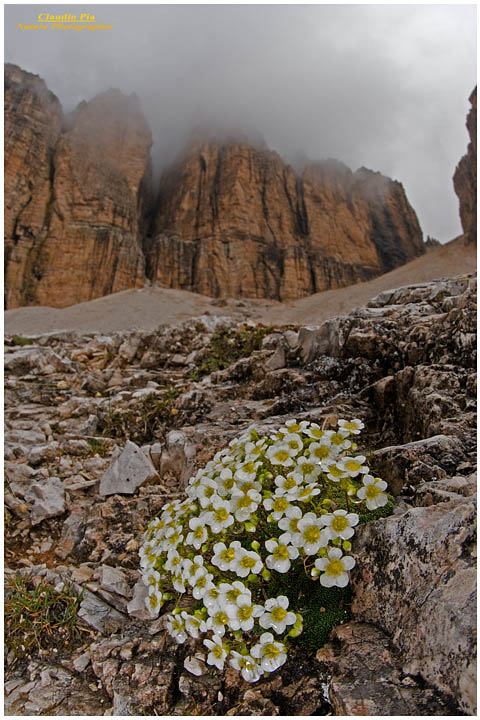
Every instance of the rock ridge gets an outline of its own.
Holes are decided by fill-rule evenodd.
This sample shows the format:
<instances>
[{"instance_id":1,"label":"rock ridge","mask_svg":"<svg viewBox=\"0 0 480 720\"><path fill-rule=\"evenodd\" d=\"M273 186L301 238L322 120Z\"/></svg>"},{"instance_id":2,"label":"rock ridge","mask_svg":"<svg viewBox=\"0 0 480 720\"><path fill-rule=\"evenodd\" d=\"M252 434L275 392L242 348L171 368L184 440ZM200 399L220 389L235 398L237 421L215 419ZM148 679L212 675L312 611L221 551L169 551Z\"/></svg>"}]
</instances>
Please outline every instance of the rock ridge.
<instances>
[{"instance_id":1,"label":"rock ridge","mask_svg":"<svg viewBox=\"0 0 480 720\"><path fill-rule=\"evenodd\" d=\"M461 159L457 167L453 179L454 187L459 200L460 217L466 242L476 243L477 235L477 141L476 133L477 129L477 88L475 87L469 98L471 107L466 120L466 125L470 138L466 153Z\"/></svg>"}]
</instances>

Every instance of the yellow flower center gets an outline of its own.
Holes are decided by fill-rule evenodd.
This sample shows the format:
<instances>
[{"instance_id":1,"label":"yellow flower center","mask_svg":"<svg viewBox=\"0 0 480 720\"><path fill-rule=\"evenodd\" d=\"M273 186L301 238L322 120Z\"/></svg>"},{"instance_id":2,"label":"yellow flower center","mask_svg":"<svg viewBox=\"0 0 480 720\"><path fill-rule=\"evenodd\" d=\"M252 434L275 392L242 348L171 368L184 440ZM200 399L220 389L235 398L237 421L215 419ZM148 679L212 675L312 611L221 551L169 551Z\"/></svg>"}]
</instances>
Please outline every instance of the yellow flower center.
<instances>
[{"instance_id":1,"label":"yellow flower center","mask_svg":"<svg viewBox=\"0 0 480 720\"><path fill-rule=\"evenodd\" d=\"M196 529L195 529L193 534L195 539L202 539L204 531L203 532L203 527L199 525Z\"/></svg>"},{"instance_id":2,"label":"yellow flower center","mask_svg":"<svg viewBox=\"0 0 480 720\"><path fill-rule=\"evenodd\" d=\"M298 449L299 449L299 442L296 440L290 440L288 443L289 447L295 450Z\"/></svg>"},{"instance_id":3,"label":"yellow flower center","mask_svg":"<svg viewBox=\"0 0 480 720\"><path fill-rule=\"evenodd\" d=\"M341 477L343 473L336 465L331 465L328 470L331 475L335 477Z\"/></svg>"},{"instance_id":4,"label":"yellow flower center","mask_svg":"<svg viewBox=\"0 0 480 720\"><path fill-rule=\"evenodd\" d=\"M273 643L269 643L264 646L263 652L264 656L270 658L274 658L280 653L280 649Z\"/></svg>"},{"instance_id":5,"label":"yellow flower center","mask_svg":"<svg viewBox=\"0 0 480 720\"><path fill-rule=\"evenodd\" d=\"M357 429L357 424L353 422L347 422L343 424L346 429L353 430Z\"/></svg>"},{"instance_id":6,"label":"yellow flower center","mask_svg":"<svg viewBox=\"0 0 480 720\"><path fill-rule=\"evenodd\" d=\"M276 622L280 622L284 620L287 615L287 611L282 607L278 606L273 609L271 613L272 619Z\"/></svg>"},{"instance_id":7,"label":"yellow flower center","mask_svg":"<svg viewBox=\"0 0 480 720\"><path fill-rule=\"evenodd\" d=\"M277 560L285 560L289 559L289 554L287 546L283 544L279 544L275 549L273 552L273 557Z\"/></svg>"},{"instance_id":8,"label":"yellow flower center","mask_svg":"<svg viewBox=\"0 0 480 720\"><path fill-rule=\"evenodd\" d=\"M328 456L330 451L328 446L321 445L320 447L315 448L314 453L315 456L320 459L324 459Z\"/></svg>"},{"instance_id":9,"label":"yellow flower center","mask_svg":"<svg viewBox=\"0 0 480 720\"><path fill-rule=\"evenodd\" d=\"M277 461L281 463L285 462L289 458L289 454L288 452L284 450L279 450L274 456Z\"/></svg>"},{"instance_id":10,"label":"yellow flower center","mask_svg":"<svg viewBox=\"0 0 480 720\"><path fill-rule=\"evenodd\" d=\"M228 519L229 515L228 511L225 508L222 507L218 508L214 511L214 517L216 521L221 523L222 522L226 521Z\"/></svg>"},{"instance_id":11,"label":"yellow flower center","mask_svg":"<svg viewBox=\"0 0 480 720\"><path fill-rule=\"evenodd\" d=\"M223 486L226 490L230 490L233 486L234 485L234 481L233 478L228 478L223 480Z\"/></svg>"},{"instance_id":12,"label":"yellow flower center","mask_svg":"<svg viewBox=\"0 0 480 720\"><path fill-rule=\"evenodd\" d=\"M340 433L334 433L331 437L331 442L336 445L340 445L344 443L345 439Z\"/></svg>"},{"instance_id":13,"label":"yellow flower center","mask_svg":"<svg viewBox=\"0 0 480 720\"><path fill-rule=\"evenodd\" d=\"M335 516L331 524L332 529L336 532L341 532L347 528L348 526L348 522L345 516L341 515L339 516Z\"/></svg>"},{"instance_id":14,"label":"yellow flower center","mask_svg":"<svg viewBox=\"0 0 480 720\"><path fill-rule=\"evenodd\" d=\"M276 499L273 504L273 511L276 512L281 512L285 511L288 507L289 505L288 501L285 498L281 497L277 499Z\"/></svg>"},{"instance_id":15,"label":"yellow flower center","mask_svg":"<svg viewBox=\"0 0 480 720\"><path fill-rule=\"evenodd\" d=\"M342 574L345 570L341 561L341 559L332 559L328 564L325 569L326 573L331 576L338 576Z\"/></svg>"},{"instance_id":16,"label":"yellow flower center","mask_svg":"<svg viewBox=\"0 0 480 720\"><path fill-rule=\"evenodd\" d=\"M233 589L227 592L227 598L232 602L236 602L237 598L241 595L241 591L237 588L233 588Z\"/></svg>"},{"instance_id":17,"label":"yellow flower center","mask_svg":"<svg viewBox=\"0 0 480 720\"><path fill-rule=\"evenodd\" d=\"M366 492L366 496L369 500L373 500L380 495L382 491L375 485L372 484L367 487Z\"/></svg>"},{"instance_id":18,"label":"yellow flower center","mask_svg":"<svg viewBox=\"0 0 480 720\"><path fill-rule=\"evenodd\" d=\"M293 518L290 520L289 527L290 531L294 532L292 533L297 533L298 531L298 524L299 518Z\"/></svg>"},{"instance_id":19,"label":"yellow flower center","mask_svg":"<svg viewBox=\"0 0 480 720\"><path fill-rule=\"evenodd\" d=\"M222 560L227 561L225 562L230 562L234 559L235 555L235 550L232 548L226 548L226 549L222 551L220 556Z\"/></svg>"},{"instance_id":20,"label":"yellow flower center","mask_svg":"<svg viewBox=\"0 0 480 720\"><path fill-rule=\"evenodd\" d=\"M316 526L308 526L305 530L303 535L306 542L311 543L315 543L319 540L320 536L320 529Z\"/></svg>"},{"instance_id":21,"label":"yellow flower center","mask_svg":"<svg viewBox=\"0 0 480 720\"><path fill-rule=\"evenodd\" d=\"M350 471L357 471L361 466L361 464L356 461L352 460L345 462L345 467Z\"/></svg>"},{"instance_id":22,"label":"yellow flower center","mask_svg":"<svg viewBox=\"0 0 480 720\"><path fill-rule=\"evenodd\" d=\"M206 582L206 577L205 575L201 575L197 580L196 585L201 588L205 586Z\"/></svg>"},{"instance_id":23,"label":"yellow flower center","mask_svg":"<svg viewBox=\"0 0 480 720\"><path fill-rule=\"evenodd\" d=\"M237 508L249 508L251 505L253 501L248 495L244 495L238 499Z\"/></svg>"},{"instance_id":24,"label":"yellow flower center","mask_svg":"<svg viewBox=\"0 0 480 720\"><path fill-rule=\"evenodd\" d=\"M212 649L211 652L213 653L216 658L221 659L223 656L223 648L216 644L215 644Z\"/></svg>"},{"instance_id":25,"label":"yellow flower center","mask_svg":"<svg viewBox=\"0 0 480 720\"><path fill-rule=\"evenodd\" d=\"M323 437L324 433L325 432L318 428L313 429L313 427L310 431L311 435L316 438L319 439L320 439Z\"/></svg>"},{"instance_id":26,"label":"yellow flower center","mask_svg":"<svg viewBox=\"0 0 480 720\"><path fill-rule=\"evenodd\" d=\"M288 433L297 433L301 428L299 424L293 424L288 427Z\"/></svg>"},{"instance_id":27,"label":"yellow flower center","mask_svg":"<svg viewBox=\"0 0 480 720\"><path fill-rule=\"evenodd\" d=\"M208 498L210 498L214 493L214 488L213 488L210 486L206 486L204 490L204 495Z\"/></svg>"},{"instance_id":28,"label":"yellow flower center","mask_svg":"<svg viewBox=\"0 0 480 720\"><path fill-rule=\"evenodd\" d=\"M156 595L151 595L149 599L149 602L152 609L156 609L156 608L158 604L158 599Z\"/></svg>"},{"instance_id":29,"label":"yellow flower center","mask_svg":"<svg viewBox=\"0 0 480 720\"><path fill-rule=\"evenodd\" d=\"M243 621L248 620L251 616L253 612L253 607L251 606L243 606L239 608L238 612L238 616L241 621Z\"/></svg>"},{"instance_id":30,"label":"yellow flower center","mask_svg":"<svg viewBox=\"0 0 480 720\"><path fill-rule=\"evenodd\" d=\"M314 465L309 463L304 463L302 466L302 471L303 475L306 475L312 473L314 470Z\"/></svg>"},{"instance_id":31,"label":"yellow flower center","mask_svg":"<svg viewBox=\"0 0 480 720\"><path fill-rule=\"evenodd\" d=\"M253 558L247 555L246 555L241 559L240 564L243 568L249 569L253 568L256 564L256 562L255 558Z\"/></svg>"},{"instance_id":32,"label":"yellow flower center","mask_svg":"<svg viewBox=\"0 0 480 720\"><path fill-rule=\"evenodd\" d=\"M225 625L228 621L228 617L224 612L220 611L216 613L215 618L215 622L218 624Z\"/></svg>"},{"instance_id":33,"label":"yellow flower center","mask_svg":"<svg viewBox=\"0 0 480 720\"><path fill-rule=\"evenodd\" d=\"M254 472L255 472L255 465L253 462L249 462L244 465L243 468L244 471L250 474Z\"/></svg>"}]
</instances>

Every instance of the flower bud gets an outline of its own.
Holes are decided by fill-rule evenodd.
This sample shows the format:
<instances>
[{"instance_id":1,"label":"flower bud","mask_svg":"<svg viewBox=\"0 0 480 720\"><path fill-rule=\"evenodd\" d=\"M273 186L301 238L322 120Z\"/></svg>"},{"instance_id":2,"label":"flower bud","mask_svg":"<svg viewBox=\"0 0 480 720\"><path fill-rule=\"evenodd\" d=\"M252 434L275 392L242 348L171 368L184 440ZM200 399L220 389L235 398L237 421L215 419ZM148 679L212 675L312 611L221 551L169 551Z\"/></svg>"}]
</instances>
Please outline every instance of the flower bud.
<instances>
[{"instance_id":1,"label":"flower bud","mask_svg":"<svg viewBox=\"0 0 480 720\"><path fill-rule=\"evenodd\" d=\"M245 525L245 530L248 532L255 532L256 529L256 525L250 522L246 522Z\"/></svg>"},{"instance_id":2,"label":"flower bud","mask_svg":"<svg viewBox=\"0 0 480 720\"><path fill-rule=\"evenodd\" d=\"M274 519L272 514L269 514L267 517L267 522L270 523L274 522Z\"/></svg>"},{"instance_id":3,"label":"flower bud","mask_svg":"<svg viewBox=\"0 0 480 720\"><path fill-rule=\"evenodd\" d=\"M352 545L348 540L344 540L342 544L342 547L345 552L348 552L352 549Z\"/></svg>"},{"instance_id":4,"label":"flower bud","mask_svg":"<svg viewBox=\"0 0 480 720\"><path fill-rule=\"evenodd\" d=\"M256 574L250 573L247 578L247 581L250 583L255 584L258 582L258 578Z\"/></svg>"},{"instance_id":5,"label":"flower bud","mask_svg":"<svg viewBox=\"0 0 480 720\"><path fill-rule=\"evenodd\" d=\"M338 537L332 540L332 544L338 547L339 546L340 546L342 541L341 538Z\"/></svg>"},{"instance_id":6,"label":"flower bud","mask_svg":"<svg viewBox=\"0 0 480 720\"><path fill-rule=\"evenodd\" d=\"M266 568L263 568L262 573L261 573L263 578L267 581L270 580L271 576L271 572Z\"/></svg>"},{"instance_id":7,"label":"flower bud","mask_svg":"<svg viewBox=\"0 0 480 720\"><path fill-rule=\"evenodd\" d=\"M255 540L251 542L250 547L255 551L257 551L260 547L260 543L256 540Z\"/></svg>"},{"instance_id":8,"label":"flower bud","mask_svg":"<svg viewBox=\"0 0 480 720\"><path fill-rule=\"evenodd\" d=\"M332 500L328 498L326 498L320 503L326 507L328 507L332 505Z\"/></svg>"}]
</instances>

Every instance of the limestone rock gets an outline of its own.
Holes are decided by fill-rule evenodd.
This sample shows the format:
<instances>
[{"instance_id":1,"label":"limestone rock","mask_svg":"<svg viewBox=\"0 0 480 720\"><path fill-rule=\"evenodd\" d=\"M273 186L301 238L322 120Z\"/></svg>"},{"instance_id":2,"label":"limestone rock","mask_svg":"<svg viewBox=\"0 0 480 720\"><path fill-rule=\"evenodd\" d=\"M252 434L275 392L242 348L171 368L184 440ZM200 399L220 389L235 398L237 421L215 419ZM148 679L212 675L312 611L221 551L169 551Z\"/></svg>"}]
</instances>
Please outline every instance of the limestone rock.
<instances>
[{"instance_id":1,"label":"limestone rock","mask_svg":"<svg viewBox=\"0 0 480 720\"><path fill-rule=\"evenodd\" d=\"M455 171L453 179L455 191L459 199L461 222L466 242L476 242L477 234L477 142L476 134L477 126L477 89L476 86L469 98L471 107L467 117L466 125L469 133L470 139L466 154L461 159Z\"/></svg>"},{"instance_id":2,"label":"limestone rock","mask_svg":"<svg viewBox=\"0 0 480 720\"><path fill-rule=\"evenodd\" d=\"M356 571L352 578L354 594L352 613L357 620L375 625L390 636L393 644L407 659L404 663L404 671L413 676L420 675L428 683L454 700L466 714L475 714L475 692L472 682L472 668L476 655L476 575L474 551L476 502L469 497L425 507L413 508L398 516L394 516L359 527L355 541Z\"/></svg>"},{"instance_id":3,"label":"limestone rock","mask_svg":"<svg viewBox=\"0 0 480 720\"><path fill-rule=\"evenodd\" d=\"M8 308L36 304L62 307L143 284L144 262L141 244L141 218L149 201L151 132L139 108L138 98L111 89L88 102L82 102L68 118L63 117L59 102L40 79L12 65L6 65L6 196L7 200L6 247L6 295Z\"/></svg>"},{"instance_id":4,"label":"limestone rock","mask_svg":"<svg viewBox=\"0 0 480 720\"><path fill-rule=\"evenodd\" d=\"M65 492L63 484L59 478L55 477L51 477L46 481L33 483L25 496L25 500L33 502L31 514L31 519L32 525L37 525L45 519L61 515L65 510Z\"/></svg>"},{"instance_id":5,"label":"limestone rock","mask_svg":"<svg viewBox=\"0 0 480 720\"><path fill-rule=\"evenodd\" d=\"M265 148L256 148L244 141L232 139L224 142L193 142L173 168L165 172L161 180L154 235L147 244L148 276L166 286L191 290L211 296L272 298L287 300L372 278L405 262L424 252L418 221L399 183L363 168L354 173L336 160L311 165L299 176L274 153Z\"/></svg>"},{"instance_id":6,"label":"limestone rock","mask_svg":"<svg viewBox=\"0 0 480 720\"><path fill-rule=\"evenodd\" d=\"M138 487L157 476L157 472L152 463L135 443L127 441L124 450L114 460L101 479L99 491L100 495L104 496L116 494L133 494Z\"/></svg>"}]
</instances>

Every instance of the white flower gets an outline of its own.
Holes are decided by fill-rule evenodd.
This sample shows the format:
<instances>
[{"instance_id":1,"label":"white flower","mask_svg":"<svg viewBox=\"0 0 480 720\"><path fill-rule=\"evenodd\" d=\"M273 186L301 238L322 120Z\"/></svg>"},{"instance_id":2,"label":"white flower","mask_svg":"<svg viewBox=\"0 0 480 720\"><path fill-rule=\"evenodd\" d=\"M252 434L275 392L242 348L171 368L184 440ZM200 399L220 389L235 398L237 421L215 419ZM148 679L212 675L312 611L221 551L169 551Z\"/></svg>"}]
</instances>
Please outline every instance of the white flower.
<instances>
[{"instance_id":1,"label":"white flower","mask_svg":"<svg viewBox=\"0 0 480 720\"><path fill-rule=\"evenodd\" d=\"M233 650L230 652L230 658L229 663L235 670L240 671L243 678L245 680L252 683L258 681L263 674L263 670L250 655L243 655Z\"/></svg>"},{"instance_id":2,"label":"white flower","mask_svg":"<svg viewBox=\"0 0 480 720\"><path fill-rule=\"evenodd\" d=\"M290 492L295 492L296 488L303 482L303 478L300 474L290 473L286 478L282 475L278 475L275 479L275 485L277 486L277 490L275 492L276 495L283 495ZM299 458L298 463L303 459L304 458Z\"/></svg>"},{"instance_id":3,"label":"white flower","mask_svg":"<svg viewBox=\"0 0 480 720\"><path fill-rule=\"evenodd\" d=\"M260 659L260 666L263 671L272 672L285 663L287 658L285 645L275 641L271 632L264 632L260 637L260 642L251 649L251 653L252 657Z\"/></svg>"},{"instance_id":4,"label":"white flower","mask_svg":"<svg viewBox=\"0 0 480 720\"><path fill-rule=\"evenodd\" d=\"M293 625L296 621L296 614L288 611L289 602L286 596L281 595L276 598L271 598L266 601L265 606L265 613L260 617L259 624L265 629L272 628L277 634L281 634L285 632L287 625Z\"/></svg>"},{"instance_id":5,"label":"white flower","mask_svg":"<svg viewBox=\"0 0 480 720\"><path fill-rule=\"evenodd\" d=\"M327 462L322 463L322 470L326 473L328 478L334 482L338 482L342 479L348 476L346 472L341 467L330 460L325 461Z\"/></svg>"},{"instance_id":6,"label":"white flower","mask_svg":"<svg viewBox=\"0 0 480 720\"><path fill-rule=\"evenodd\" d=\"M264 507L267 511L271 511L272 516L274 520L280 520L286 512L290 506L289 500L283 495L279 495L272 498L266 498L263 502Z\"/></svg>"},{"instance_id":7,"label":"white flower","mask_svg":"<svg viewBox=\"0 0 480 720\"><path fill-rule=\"evenodd\" d=\"M206 584L205 590L202 599L204 605L209 613L215 609L213 608L219 607L219 602L220 592L218 588L211 582Z\"/></svg>"},{"instance_id":8,"label":"white flower","mask_svg":"<svg viewBox=\"0 0 480 720\"><path fill-rule=\"evenodd\" d=\"M339 548L333 547L328 550L328 557L318 558L315 562L315 567L317 571L324 572L320 577L320 584L325 587L331 587L333 586L344 587L348 584L349 578L348 572L355 566L355 560L350 556L342 556L342 552Z\"/></svg>"},{"instance_id":9,"label":"white flower","mask_svg":"<svg viewBox=\"0 0 480 720\"><path fill-rule=\"evenodd\" d=\"M184 622L180 615L170 615L165 616L165 622L166 628L170 635L175 639L178 644L183 644L187 638L187 634L185 630Z\"/></svg>"},{"instance_id":10,"label":"white flower","mask_svg":"<svg viewBox=\"0 0 480 720\"><path fill-rule=\"evenodd\" d=\"M211 563L224 572L232 569L232 563L234 562L237 555L242 549L239 541L233 541L227 549L226 545L222 542L216 543L213 547L214 555L212 558Z\"/></svg>"},{"instance_id":11,"label":"white flower","mask_svg":"<svg viewBox=\"0 0 480 720\"><path fill-rule=\"evenodd\" d=\"M259 555L253 551L247 551L243 549L237 554L231 566L231 570L241 577L247 577L250 573L259 574L263 568L263 564Z\"/></svg>"},{"instance_id":12,"label":"white flower","mask_svg":"<svg viewBox=\"0 0 480 720\"><path fill-rule=\"evenodd\" d=\"M291 433L295 434L299 432L305 432L305 428L307 428L309 424L308 421L302 421L299 423L294 419L285 422L286 433Z\"/></svg>"},{"instance_id":13,"label":"white flower","mask_svg":"<svg viewBox=\"0 0 480 720\"><path fill-rule=\"evenodd\" d=\"M320 474L322 468L315 462L313 462L311 458L307 458L304 456L302 456L297 459L297 464L294 469L293 473L300 475L304 481L308 483L315 482ZM289 478L291 478L293 474L289 474Z\"/></svg>"},{"instance_id":14,"label":"white flower","mask_svg":"<svg viewBox=\"0 0 480 720\"><path fill-rule=\"evenodd\" d=\"M342 419L338 421L339 431L342 433L346 431L348 437L348 434L352 434L356 435L360 433L360 432L364 427L364 423L359 419L355 419L347 421Z\"/></svg>"},{"instance_id":15,"label":"white flower","mask_svg":"<svg viewBox=\"0 0 480 720\"><path fill-rule=\"evenodd\" d=\"M232 472L231 468L223 468L220 473L220 479L216 482L218 482L218 492L221 496L225 496L230 494L235 483Z\"/></svg>"},{"instance_id":16,"label":"white flower","mask_svg":"<svg viewBox=\"0 0 480 720\"><path fill-rule=\"evenodd\" d=\"M172 573L175 573L181 570L182 558L179 554L177 550L173 549L170 549L167 554L167 561L165 564L165 569Z\"/></svg>"},{"instance_id":17,"label":"white flower","mask_svg":"<svg viewBox=\"0 0 480 720\"><path fill-rule=\"evenodd\" d=\"M207 522L210 526L213 533L217 534L234 523L234 518L230 513L231 507L229 502L216 497L212 498L212 508L208 514Z\"/></svg>"},{"instance_id":18,"label":"white flower","mask_svg":"<svg viewBox=\"0 0 480 720\"><path fill-rule=\"evenodd\" d=\"M354 513L347 513L347 510L340 509L331 513L321 516L321 520L330 533L330 539L334 539L339 537L346 540L352 537L354 533L353 527L357 525L359 521L359 516Z\"/></svg>"},{"instance_id":19,"label":"white flower","mask_svg":"<svg viewBox=\"0 0 480 720\"><path fill-rule=\"evenodd\" d=\"M182 611L181 616L184 622L184 626L187 633L192 637L196 639L199 637L199 632L202 631L202 626L204 623L193 615L189 615L186 611Z\"/></svg>"},{"instance_id":20,"label":"white flower","mask_svg":"<svg viewBox=\"0 0 480 720\"><path fill-rule=\"evenodd\" d=\"M246 461L256 460L261 453L265 446L266 442L266 438L262 438L254 442L247 442L245 446Z\"/></svg>"},{"instance_id":21,"label":"white flower","mask_svg":"<svg viewBox=\"0 0 480 720\"><path fill-rule=\"evenodd\" d=\"M150 586L148 595L145 601L145 604L151 615L152 616L156 616L158 613L163 603L163 595L161 591L157 589Z\"/></svg>"},{"instance_id":22,"label":"white flower","mask_svg":"<svg viewBox=\"0 0 480 720\"><path fill-rule=\"evenodd\" d=\"M192 592L193 597L198 600L203 599L206 590L209 586L213 579L213 575L209 573L203 568L196 576Z\"/></svg>"},{"instance_id":23,"label":"white flower","mask_svg":"<svg viewBox=\"0 0 480 720\"><path fill-rule=\"evenodd\" d=\"M301 438L299 434L289 432L285 436L283 440L289 447L292 456L297 456L303 447L303 443Z\"/></svg>"},{"instance_id":24,"label":"white flower","mask_svg":"<svg viewBox=\"0 0 480 720\"><path fill-rule=\"evenodd\" d=\"M231 507L236 519L239 522L244 522L249 519L253 512L257 509L261 499L261 495L257 491L252 489L245 493L240 489L236 489L232 492Z\"/></svg>"},{"instance_id":25,"label":"white flower","mask_svg":"<svg viewBox=\"0 0 480 720\"><path fill-rule=\"evenodd\" d=\"M292 537L292 544L303 549L306 555L315 555L321 547L326 547L329 539L329 532L321 529L321 521L314 513L310 512L303 516L298 522L298 533Z\"/></svg>"},{"instance_id":26,"label":"white flower","mask_svg":"<svg viewBox=\"0 0 480 720\"><path fill-rule=\"evenodd\" d=\"M178 529L174 528L169 528L166 533L165 541L164 541L166 549L175 549L179 543L183 543L183 535Z\"/></svg>"},{"instance_id":27,"label":"white flower","mask_svg":"<svg viewBox=\"0 0 480 720\"><path fill-rule=\"evenodd\" d=\"M220 607L227 604L237 604L241 602L251 602L251 591L240 581L234 581L231 583L220 583L218 589L220 593L218 600L218 603Z\"/></svg>"},{"instance_id":28,"label":"white flower","mask_svg":"<svg viewBox=\"0 0 480 720\"><path fill-rule=\"evenodd\" d=\"M387 487L387 483L380 479L367 474L364 476L363 481L364 486L357 491L357 497L362 500L366 499L366 505L369 510L374 510L387 504L388 502L388 498L387 494L383 492Z\"/></svg>"},{"instance_id":29,"label":"white flower","mask_svg":"<svg viewBox=\"0 0 480 720\"><path fill-rule=\"evenodd\" d=\"M253 628L255 619L263 615L264 611L264 607L260 605L252 604L246 595L242 595L237 601L237 602L230 613L229 627L234 631L241 630L247 632Z\"/></svg>"},{"instance_id":30,"label":"white flower","mask_svg":"<svg viewBox=\"0 0 480 720\"><path fill-rule=\"evenodd\" d=\"M309 456L312 461L319 463L328 459L336 456L338 452L337 448L332 446L330 439L326 434L319 442L312 443L309 447Z\"/></svg>"},{"instance_id":31,"label":"white flower","mask_svg":"<svg viewBox=\"0 0 480 720\"><path fill-rule=\"evenodd\" d=\"M257 462L250 461L241 465L236 471L235 475L238 480L243 481L247 481L254 480L256 476L257 470L261 463Z\"/></svg>"},{"instance_id":32,"label":"white flower","mask_svg":"<svg viewBox=\"0 0 480 720\"><path fill-rule=\"evenodd\" d=\"M208 639L204 639L203 643L210 651L207 658L207 664L216 666L219 670L223 670L225 659L227 655L227 652L223 645L221 637L214 633L212 641Z\"/></svg>"},{"instance_id":33,"label":"white flower","mask_svg":"<svg viewBox=\"0 0 480 720\"><path fill-rule=\"evenodd\" d=\"M292 534L298 533L298 521L302 516L302 512L300 508L296 506L290 505L285 514L285 517L281 519L278 523L279 528Z\"/></svg>"},{"instance_id":34,"label":"white flower","mask_svg":"<svg viewBox=\"0 0 480 720\"><path fill-rule=\"evenodd\" d=\"M319 440L325 435L325 431L321 429L319 425L315 423L311 423L309 427L304 429L304 433L315 440Z\"/></svg>"},{"instance_id":35,"label":"white flower","mask_svg":"<svg viewBox=\"0 0 480 720\"><path fill-rule=\"evenodd\" d=\"M276 442L275 444L269 447L266 453L266 456L270 461L272 465L281 465L285 467L293 466L294 462L292 455L294 454L288 444L284 442Z\"/></svg>"},{"instance_id":36,"label":"white flower","mask_svg":"<svg viewBox=\"0 0 480 720\"><path fill-rule=\"evenodd\" d=\"M159 572L151 568L143 576L143 581L146 586L149 587L157 588L160 582L161 577Z\"/></svg>"},{"instance_id":37,"label":"white flower","mask_svg":"<svg viewBox=\"0 0 480 720\"><path fill-rule=\"evenodd\" d=\"M351 442L345 437L345 433L341 431L336 432L326 431L330 439L331 445L336 448L338 452L345 450L351 447Z\"/></svg>"},{"instance_id":38,"label":"white flower","mask_svg":"<svg viewBox=\"0 0 480 720\"><path fill-rule=\"evenodd\" d=\"M365 456L360 455L355 457L350 457L348 456L341 459L337 464L340 469L344 471L344 473L350 477L354 478L359 474L366 474L369 470L368 466L364 465L365 460Z\"/></svg>"},{"instance_id":39,"label":"white flower","mask_svg":"<svg viewBox=\"0 0 480 720\"><path fill-rule=\"evenodd\" d=\"M202 545L207 539L207 532L202 518L198 517L194 517L189 520L189 525L191 532L187 534L186 541L186 545L193 545L198 551Z\"/></svg>"},{"instance_id":40,"label":"white flower","mask_svg":"<svg viewBox=\"0 0 480 720\"><path fill-rule=\"evenodd\" d=\"M291 537L287 532L279 540L271 538L265 542L266 549L271 553L266 559L266 564L267 568L272 569L280 573L288 572L291 566L291 560L298 558L299 552L297 548L282 542L286 536Z\"/></svg>"},{"instance_id":41,"label":"white flower","mask_svg":"<svg viewBox=\"0 0 480 720\"><path fill-rule=\"evenodd\" d=\"M317 495L321 492L320 488L313 484L309 484L299 489L298 490L295 495L295 499L300 501L305 502L309 500L313 497ZM290 493L286 496L290 498Z\"/></svg>"},{"instance_id":42,"label":"white flower","mask_svg":"<svg viewBox=\"0 0 480 720\"><path fill-rule=\"evenodd\" d=\"M209 616L205 623L205 627L207 630L211 630L219 636L223 636L225 633L225 627L228 623L231 615L235 612L235 607L233 604L229 604L221 608L215 607L207 609Z\"/></svg>"},{"instance_id":43,"label":"white flower","mask_svg":"<svg viewBox=\"0 0 480 720\"><path fill-rule=\"evenodd\" d=\"M184 593L185 591L185 581L182 573L178 572L177 574L172 574L172 584L175 590L180 593Z\"/></svg>"},{"instance_id":44,"label":"white flower","mask_svg":"<svg viewBox=\"0 0 480 720\"><path fill-rule=\"evenodd\" d=\"M203 566L204 561L202 556L196 555L193 561L189 559L184 559L183 564L182 575L185 581L187 581L193 587L196 583L197 576L206 572L205 568Z\"/></svg>"},{"instance_id":45,"label":"white flower","mask_svg":"<svg viewBox=\"0 0 480 720\"><path fill-rule=\"evenodd\" d=\"M203 479L197 490L197 497L199 501L202 508L205 508L210 505L212 500L216 493L217 487L216 483L210 478L205 478L207 479Z\"/></svg>"}]
</instances>

